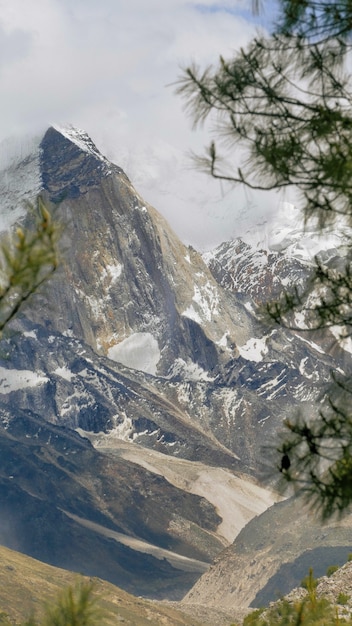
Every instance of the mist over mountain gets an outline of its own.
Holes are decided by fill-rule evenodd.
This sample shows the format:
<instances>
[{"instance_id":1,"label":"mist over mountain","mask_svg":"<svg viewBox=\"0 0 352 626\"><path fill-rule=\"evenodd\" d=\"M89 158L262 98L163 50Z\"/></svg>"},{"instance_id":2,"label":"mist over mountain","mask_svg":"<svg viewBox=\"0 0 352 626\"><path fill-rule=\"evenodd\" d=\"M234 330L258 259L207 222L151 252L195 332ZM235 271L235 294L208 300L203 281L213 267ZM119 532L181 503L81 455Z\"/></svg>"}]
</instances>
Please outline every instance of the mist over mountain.
<instances>
[{"instance_id":1,"label":"mist over mountain","mask_svg":"<svg viewBox=\"0 0 352 626\"><path fill-rule=\"evenodd\" d=\"M60 268L11 325L0 346L0 444L3 450L1 472L2 496L6 504L6 524L0 526L0 542L55 565L106 578L133 592L152 597L181 598L222 550L230 544L245 525L279 499L272 486L275 440L285 417L302 408L314 416L317 400L332 372L351 356L340 348L331 349L332 335L311 339L306 335L266 326L257 317L256 306L292 283L306 279L310 264L298 244L297 232L276 232L275 246L255 248L242 240L228 242L204 256L178 239L162 216L142 199L120 167L107 160L84 132L71 128L50 127L41 138L10 154L0 176L1 228L6 230L20 218L25 225L30 218L24 202L41 192L55 220L62 225ZM330 254L340 254L337 241L329 246ZM17 527L15 540L7 531Z\"/></svg>"}]
</instances>

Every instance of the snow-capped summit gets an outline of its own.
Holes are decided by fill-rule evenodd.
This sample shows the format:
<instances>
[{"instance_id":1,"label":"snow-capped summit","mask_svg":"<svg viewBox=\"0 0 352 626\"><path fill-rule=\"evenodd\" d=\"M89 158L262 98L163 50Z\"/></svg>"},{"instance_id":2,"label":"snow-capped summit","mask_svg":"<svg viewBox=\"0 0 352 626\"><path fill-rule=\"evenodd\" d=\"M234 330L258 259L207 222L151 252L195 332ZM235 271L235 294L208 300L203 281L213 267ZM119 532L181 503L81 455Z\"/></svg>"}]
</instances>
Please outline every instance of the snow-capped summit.
<instances>
[{"instance_id":1,"label":"snow-capped summit","mask_svg":"<svg viewBox=\"0 0 352 626\"><path fill-rule=\"evenodd\" d=\"M219 287L199 254L183 245L159 213L142 200L121 168L107 161L84 131L71 127L51 126L24 159L11 162L15 180L22 180L21 188L9 184L8 169L2 172L2 180L11 192L12 206L20 206L25 191L31 201L40 190L48 196L55 218L64 223L63 254L72 277L70 287L66 283L66 277L60 269L48 289L60 290L61 298L57 305L60 314L54 324L61 330L70 327L73 333L81 336L93 347L114 360L151 374L170 375L174 372L198 372L199 376L214 376L220 366L236 353L236 346L250 338L251 317L240 305L236 313L236 327L232 321L232 309L219 292ZM27 163L32 166L28 177ZM12 201L17 192L17 202Z\"/></svg>"},{"instance_id":2,"label":"snow-capped summit","mask_svg":"<svg viewBox=\"0 0 352 626\"><path fill-rule=\"evenodd\" d=\"M99 151L91 139L82 131L69 127L64 128L51 126L45 133L39 145L40 155L40 173L43 189L48 192L52 202L60 202L65 198L73 198L85 193L91 188L99 186L101 180L112 173L119 174L123 173L121 169L107 160Z\"/></svg>"},{"instance_id":3,"label":"snow-capped summit","mask_svg":"<svg viewBox=\"0 0 352 626\"><path fill-rule=\"evenodd\" d=\"M346 242L346 234L350 231L345 224L330 226L322 230L313 219L305 223L302 211L292 203L283 202L277 212L263 218L255 219L254 214L244 215L239 225L240 239L247 244L254 250L264 251L268 253L283 252L286 256L310 264L318 254L324 251L341 248Z\"/></svg>"},{"instance_id":4,"label":"snow-capped summit","mask_svg":"<svg viewBox=\"0 0 352 626\"><path fill-rule=\"evenodd\" d=\"M210 270L198 252L183 245L160 214L142 199L122 170L104 157L85 133L71 127L52 126L45 133L34 150L12 166L24 189L29 189L35 179L50 203L54 218L63 224L61 267L46 286L43 307L30 307L25 314L37 330L35 337L41 334L64 337L63 342L77 340L87 345L100 358L107 358L114 367L127 367L141 375L157 380L158 394L167 387L167 402L191 413L200 428L216 433L216 448L225 446L224 456L233 462L235 455L256 465L253 443L238 436L238 425L243 420L267 420L269 414L265 398L279 402L283 412L287 410L287 395L292 395L292 403L315 394L312 385L312 357L300 368L301 349L290 347L285 336L271 340L270 332L259 324L248 299L255 300L254 285L263 293L269 290L267 281L261 281L260 267L268 263L268 255L255 251L255 256L243 242L236 251L237 265L235 280L253 288L244 298L222 287L220 278ZM84 397L88 407L83 409L72 391L70 403L57 396L54 402L57 415L51 414L50 419L72 423L84 429L90 424L102 431L113 429L132 440L141 437L140 431L163 432L166 438L164 417L146 418L137 426L130 408L120 399L121 415L116 419L116 394L112 389L107 393L113 400L107 409L105 395L95 390ZM68 366L66 357L53 364L51 352L41 347L44 361L38 352L35 368L49 382L35 386L36 394L59 374L60 385L82 385L82 376L77 383L76 367ZM33 362L37 341L28 337L26 342L32 344L29 353ZM89 407L91 402L99 407L93 421ZM32 163L36 177L27 176L27 164ZM321 377L330 370L321 358ZM184 454L193 454L193 442L184 447ZM290 351L289 361L280 354L284 348ZM23 362L19 370L30 370L30 364ZM58 355L63 349L56 338ZM183 445L174 447L180 454ZM299 379L299 392L294 386ZM255 396L260 391L260 404ZM127 393L127 404L132 402ZM204 397L204 384L208 390ZM22 355L30 349L23 348Z\"/></svg>"},{"instance_id":5,"label":"snow-capped summit","mask_svg":"<svg viewBox=\"0 0 352 626\"><path fill-rule=\"evenodd\" d=\"M100 381L102 369L94 373L85 359L82 369L91 373L77 378L77 365L69 367L66 356L53 363L52 346L40 347L35 337L53 337L57 353L73 354L62 347L66 341L82 341L100 359L107 359L115 367L128 367L138 377L146 375L155 395L162 394L175 420L174 407L191 414L200 439L208 442L199 453L208 456L209 432L215 437L216 454L225 454L226 462L260 463L253 441L238 434L242 420L258 421L270 429L288 410L287 396L293 403L312 399L318 388L313 354L306 356L306 345L294 343L277 331L274 341L270 331L260 325L255 316L253 303L269 295L277 280L289 281L294 270L296 284L302 274L302 264L290 265L289 273L276 262L282 253L253 250L243 242L224 246L213 262L224 274L218 275L193 248L184 246L161 215L143 200L122 170L102 156L86 134L73 128L50 127L38 143L37 152L31 152L14 167L23 189L29 189L34 179L40 182L40 190L46 195L55 219L63 224L61 266L45 288L45 301L38 296L36 302L44 305L26 309L26 318L37 331L25 327L27 347L20 352L30 355L30 363L22 355L19 370L30 370L32 362L44 381L34 387L36 395L55 380L54 412L46 411L52 421L61 421L86 429L89 424L102 431L114 430L131 441L145 437L150 442L173 442L178 454L194 455L194 438L189 434L176 445L175 427L165 421L164 411L143 410L143 421L136 421L130 393L124 391L118 402L113 388L106 382L82 396L71 390L69 402L61 396L60 386L84 387L95 378ZM328 379L331 362L319 357L320 379ZM39 176L26 178L28 162L36 166ZM275 418L267 405L272 401L279 403ZM223 281L224 275L232 277L232 289ZM121 407L116 419L117 404ZM302 345L305 352L303 367Z\"/></svg>"},{"instance_id":6,"label":"snow-capped summit","mask_svg":"<svg viewBox=\"0 0 352 626\"><path fill-rule=\"evenodd\" d=\"M142 199L122 170L102 156L86 134L73 128L50 127L37 143L11 154L1 175L0 212L8 224L25 211L21 203L42 191L56 221L62 222L61 263L57 271L14 320L0 352L0 452L5 466L1 481L1 496L15 525L22 508L26 513L19 536L34 528L46 550L44 556L57 564L59 555L77 571L89 570L89 575L102 574L81 555L67 550L67 536L79 547L77 526L88 524L90 534L106 520L106 527L88 550L92 559L100 553L101 537L106 531L133 536L108 574L124 563L130 572L132 548L138 538L187 554L188 548L196 559L210 557L234 536L234 526L219 518L220 513L236 521L236 528L267 506L273 497L259 497L255 488L250 503L244 493L229 507L228 488L221 490L221 481L231 484L236 470L261 480L272 442L285 417L304 406L314 416L314 402L335 365L334 356L304 336L262 325L255 317L255 302L266 297L279 275L281 282L291 280L277 261L283 252L253 248L241 240L224 245L220 255L212 254L213 262L234 280L231 290L194 248L184 246L161 215ZM144 572L161 571L162 587L168 565L147 558ZM267 238L276 249L293 236L282 229ZM77 471L77 485L92 485L94 491L81 499L81 491L67 485ZM296 283L308 267L299 261L294 267ZM207 465L217 468L215 487L208 479ZM78 436L77 432L90 439L100 454ZM185 496L184 489L194 490L197 502ZM122 491L116 491L114 479L121 475ZM0 543L6 541L7 524L0 531ZM187 480L187 462L197 462L189 469L192 479ZM170 490L173 482L172 501L163 498ZM21 466L13 462L13 454L18 452ZM17 499L19 484L25 489L21 499ZM101 450L110 450L103 464ZM181 462L168 466L167 457ZM56 529L64 527L60 541ZM94 514L95 502L102 507ZM140 466L138 472L127 461ZM121 576L126 586L131 579ZM176 568L169 572L174 580ZM121 457L118 466L112 460Z\"/></svg>"},{"instance_id":7,"label":"snow-capped summit","mask_svg":"<svg viewBox=\"0 0 352 626\"><path fill-rule=\"evenodd\" d=\"M102 155L88 135L83 131L70 126L63 126L53 125L41 136L14 137L4 141L0 146L0 231L7 230L25 215L27 202L33 202L38 194L44 190L49 191L52 200L56 202L66 196L77 194L79 185L82 192L87 188L99 182L101 177L109 175L113 169L122 172ZM61 159L65 155L65 162Z\"/></svg>"},{"instance_id":8,"label":"snow-capped summit","mask_svg":"<svg viewBox=\"0 0 352 626\"><path fill-rule=\"evenodd\" d=\"M80 150L94 156L98 159L110 165L110 162L103 156L87 133L83 130L75 127L71 125L65 125L53 124L52 128L70 141L77 145Z\"/></svg>"}]
</instances>

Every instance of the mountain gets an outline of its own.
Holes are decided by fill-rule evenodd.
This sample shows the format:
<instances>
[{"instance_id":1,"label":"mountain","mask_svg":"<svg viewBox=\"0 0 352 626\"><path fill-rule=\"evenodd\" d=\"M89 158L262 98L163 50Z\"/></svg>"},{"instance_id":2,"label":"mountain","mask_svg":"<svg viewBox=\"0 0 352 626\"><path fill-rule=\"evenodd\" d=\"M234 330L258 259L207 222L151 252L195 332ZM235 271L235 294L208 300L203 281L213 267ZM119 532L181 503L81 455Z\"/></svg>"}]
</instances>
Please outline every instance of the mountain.
<instances>
[{"instance_id":1,"label":"mountain","mask_svg":"<svg viewBox=\"0 0 352 626\"><path fill-rule=\"evenodd\" d=\"M242 618L250 607L262 607L287 594L303 580L311 566L316 576L323 576L330 565L335 564L342 565L347 559L352 542L352 516L349 512L341 519L333 519L323 524L318 514L314 514L314 508L300 496L295 496L277 503L261 514L252 519L238 535L233 544L217 556L213 564L184 598L183 602L190 607L199 605L212 607L219 606L228 611L237 611ZM304 235L301 228L286 225L276 226L273 239L267 235L262 242L255 246L241 239L223 243L216 250L202 255L216 279L228 292L242 298L247 305L256 307L258 311L268 298L276 299L283 290L289 290L292 285L303 286L309 278L316 257L328 264L336 267L343 262L346 249L346 232L331 234L327 237L321 236L313 229ZM336 367L351 369L351 352L348 344L339 345L333 332L328 331L290 334L293 345L291 354L285 353L290 360L302 340L324 355L334 355ZM313 379L314 362L305 357L301 362L301 367L305 369L309 362ZM277 331L272 329L271 340L275 341Z\"/></svg>"},{"instance_id":2,"label":"mountain","mask_svg":"<svg viewBox=\"0 0 352 626\"><path fill-rule=\"evenodd\" d=\"M0 547L0 602L2 623L7 615L11 623L22 623L34 614L36 618L40 617L46 605L52 606L57 600L58 595L69 587L75 588L76 584L82 582L93 583L93 597L97 602L97 606L103 617L103 622L105 626L115 625L121 622L127 626L146 626L152 622L156 626L200 626L200 622L163 603L153 602L132 596L119 588L98 578L86 579L76 573L50 566L7 548Z\"/></svg>"},{"instance_id":3,"label":"mountain","mask_svg":"<svg viewBox=\"0 0 352 626\"><path fill-rule=\"evenodd\" d=\"M275 504L259 516L252 519L238 535L233 544L217 556L211 568L201 577L183 600L184 604L210 606L221 606L227 611L265 606L290 592L294 587L299 586L311 566L316 577L323 576L331 565L341 565L345 563L351 550L352 540L352 516L348 515L342 520L335 519L322 525L321 520L301 498L296 497Z\"/></svg>"},{"instance_id":4,"label":"mountain","mask_svg":"<svg viewBox=\"0 0 352 626\"><path fill-rule=\"evenodd\" d=\"M85 430L108 432L116 428L132 441L187 458L219 464L257 474L262 472L261 442L271 437L287 414L288 404L300 406L303 401L310 402L320 390L320 381L328 381L333 361L303 339L295 347L292 334L275 333L259 324L248 302L220 287L199 253L183 245L156 211L141 199L121 169L107 161L85 134L74 129L52 128L47 130L36 151L12 168L19 172L32 161L32 181L26 181L25 197L31 185L38 192L38 179L56 220L63 224L61 267L16 328L25 332L9 342L22 357L11 356L11 366L41 372L42 381L29 392L36 395L36 405L45 419ZM74 361L73 353L83 353L83 345L92 350L96 359L107 357L115 378L111 387L95 363L87 381L85 361ZM25 409L28 389L11 391L11 401ZM126 379L131 380L140 384L138 392L126 391ZM145 408L143 416L136 416L135 402L142 402ZM6 358L2 367L10 365Z\"/></svg>"},{"instance_id":5,"label":"mountain","mask_svg":"<svg viewBox=\"0 0 352 626\"><path fill-rule=\"evenodd\" d=\"M268 609L262 609L259 611L261 618L266 620L269 624L272 615L279 611L282 600L289 605L294 606L296 609L305 605L306 607L306 616L309 615L309 603L311 603L311 608L320 601L320 611L324 623L342 623L346 623L350 619L352 606L351 597L351 580L352 568L350 560L351 554L348 554L348 561L339 566L336 563L328 568L327 574L316 578L312 571L312 580L314 588L313 595L306 587L307 579L310 578L310 574L305 576L305 581L302 581L303 586L296 587L283 597L278 600L271 603Z\"/></svg>"},{"instance_id":6,"label":"mountain","mask_svg":"<svg viewBox=\"0 0 352 626\"><path fill-rule=\"evenodd\" d=\"M49 563L91 575L100 576L131 591L139 590L140 594L177 597L189 587L207 567L212 555L223 545L215 532L220 520L213 506L205 499L176 488L164 479L125 460L114 459L96 452L89 442L72 431L54 426L29 413L18 410L15 415L1 407L8 417L8 426L2 429L0 441L1 457L0 489L1 493L1 544ZM187 536L177 531L176 521L188 529Z\"/></svg>"},{"instance_id":7,"label":"mountain","mask_svg":"<svg viewBox=\"0 0 352 626\"><path fill-rule=\"evenodd\" d=\"M22 202L41 193L62 230L60 268L11 325L0 346L0 430L2 495L8 522L0 527L0 543L52 564L105 578L140 596L180 598L249 521L279 499L271 488L277 434L285 417L302 408L314 416L317 399L336 364L337 353L297 332L267 327L256 318L256 293L264 294L270 279L255 271L256 253L238 243L226 244L213 263L179 241L163 218L140 197L123 171L103 157L89 137L78 129L53 127L22 150L12 150L0 176L2 228L8 228L19 219L26 225L32 219ZM226 255L232 248L236 262L242 262L241 286L231 290L225 277ZM288 279L276 258L266 267ZM298 263L296 270L306 276L306 265ZM223 264L217 275L213 264Z\"/></svg>"},{"instance_id":8,"label":"mountain","mask_svg":"<svg viewBox=\"0 0 352 626\"><path fill-rule=\"evenodd\" d=\"M235 336L248 332L253 320L240 303L236 315L241 324L234 326L230 319L233 309L218 293L218 286L198 253L184 247L153 208L145 206L122 171L103 158L86 135L74 130L50 128L40 141L8 164L2 176L4 228L20 217L25 224L28 217L20 202L42 192L50 205L54 217L64 225L61 246L62 263L52 280L14 322L1 344L0 417L1 476L4 523L0 527L1 543L50 563L106 578L135 593L157 597L181 597L252 515L265 509L276 497L249 478L234 475L225 468L242 470L245 464L212 433L205 420L194 419L188 405L193 385L199 397L232 353L217 344L229 326L235 351ZM132 462L120 455L120 440L133 447L150 447L170 458L161 470L137 454ZM222 467L231 504L223 504L215 492L207 498L206 473L209 466ZM173 457L197 462L197 466L171 466ZM239 488L246 498L235 497ZM212 315L219 319L217 324L211 324ZM87 435L94 441L97 451L89 442Z\"/></svg>"},{"instance_id":9,"label":"mountain","mask_svg":"<svg viewBox=\"0 0 352 626\"><path fill-rule=\"evenodd\" d=\"M334 269L345 266L345 261L351 235L351 229L343 224L327 227L322 230L314 221L303 226L303 217L293 205L284 202L283 208L272 225L263 222L251 233L244 233L244 237L225 242L212 251L202 255L217 282L222 285L227 292L235 294L237 298L242 298L247 307L254 307L258 314L262 314L261 308L268 302L277 300L282 292L290 292L293 287L299 291L304 289L312 276L316 267L316 260ZM344 354L351 351L348 341L343 345L337 340L338 332L335 328L328 330L293 335L295 339L306 336L311 344L319 345L322 352L332 354L339 366L348 367L349 355ZM301 313L292 324L298 327L309 327L309 322ZM311 295L312 302L315 296Z\"/></svg>"},{"instance_id":10,"label":"mountain","mask_svg":"<svg viewBox=\"0 0 352 626\"><path fill-rule=\"evenodd\" d=\"M44 189L51 202L59 205L54 214L67 227L62 242L65 253L65 270L70 272L69 279L63 270L49 287L56 293L60 287L59 307L52 321L53 329L63 332L68 330L85 341L95 350L121 363L153 375L172 376L176 370L187 368L217 373L222 362L228 360L228 352L244 341L252 331L253 320L239 303L235 311L237 325L233 326L226 300L220 296L217 284L199 255L189 250L180 242L160 215L140 198L123 172L105 160L84 135L62 133L53 128L47 131L41 143L41 173ZM225 334L224 348L217 346Z\"/></svg>"}]
</instances>

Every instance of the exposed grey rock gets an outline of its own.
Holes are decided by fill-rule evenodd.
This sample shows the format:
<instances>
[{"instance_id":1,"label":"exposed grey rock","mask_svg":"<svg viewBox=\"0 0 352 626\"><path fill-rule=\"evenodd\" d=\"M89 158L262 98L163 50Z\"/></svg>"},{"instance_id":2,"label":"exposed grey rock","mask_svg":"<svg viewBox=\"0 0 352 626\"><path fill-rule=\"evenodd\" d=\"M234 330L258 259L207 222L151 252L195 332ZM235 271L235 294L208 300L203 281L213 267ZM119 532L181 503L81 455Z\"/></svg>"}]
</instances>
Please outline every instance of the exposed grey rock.
<instances>
[{"instance_id":1,"label":"exposed grey rock","mask_svg":"<svg viewBox=\"0 0 352 626\"><path fill-rule=\"evenodd\" d=\"M316 595L317 599L326 599L334 608L336 618L343 621L351 618L352 610L352 567L350 561L339 567L335 564L338 569L333 575L319 577L317 580ZM269 609L274 608L282 599L292 604L305 602L308 598L308 591L304 588L300 586L293 589L280 600L270 603ZM262 614L263 619L268 619L268 615L265 609ZM313 579L315 577L313 571Z\"/></svg>"},{"instance_id":2,"label":"exposed grey rock","mask_svg":"<svg viewBox=\"0 0 352 626\"><path fill-rule=\"evenodd\" d=\"M340 353L330 349L324 337L315 342L302 335L265 326L256 318L256 302L290 280L305 280L307 266L299 261L291 267L276 252L265 264L262 255L239 243L235 249L237 264L231 265L229 243L215 261L224 265L217 271L206 263L198 252L182 244L162 217L140 197L123 171L102 156L86 134L76 130L49 128L34 153L10 167L27 175L22 191L15 186L3 193L9 220L8 198L25 198L41 189L63 231L60 243L62 263L53 277L12 325L7 337L2 341L0 357L0 392L4 442L9 436L25 445L26 431L20 416L41 421L63 435L76 428L97 444L108 437L120 439L173 456L252 475L270 483L277 433L286 415L303 408L311 415ZM182 499L174 506L172 493L159 507L174 508L174 515L153 530L156 544L170 545L180 554L186 550L202 559L211 557L224 546L216 532L221 521L207 500L202 503L212 519L209 528L198 522L199 501L190 501L190 517L184 515ZM157 495L155 488L143 485L144 467L139 468L135 499L128 510L131 520L140 497L147 514ZM78 507L66 507L64 493L60 507L78 518L99 524L87 502L92 496L90 489L82 494ZM50 520L64 519L50 498L51 478L46 483L42 474L44 505L50 508ZM6 488L13 515L23 486L7 478ZM143 539L148 531L132 528L119 510L114 519L115 533L125 524L127 532ZM194 582L194 573L186 579L182 576L164 592L179 596ZM33 495L26 482L25 508L32 511ZM126 464L126 482L136 480L133 464ZM70 565L82 570L83 553L77 553ZM153 560L156 580L161 580L166 570ZM105 515L108 505L101 491L99 515ZM246 603L260 588L260 582L242 597ZM129 567L138 569L136 555L128 552ZM273 567L260 577L262 583L277 571ZM42 461L36 454L33 458L35 475ZM90 447L92 465L100 455ZM135 574L142 589L144 570ZM57 460L47 472L56 476ZM77 519L70 517L68 524L77 528ZM279 569L285 550L274 564ZM240 563L244 572L247 561L245 555ZM6 189L6 171L0 183ZM43 534L48 547L51 535ZM45 558L51 559L49 547ZM79 474L77 465L72 472Z\"/></svg>"},{"instance_id":3,"label":"exposed grey rock","mask_svg":"<svg viewBox=\"0 0 352 626\"><path fill-rule=\"evenodd\" d=\"M217 557L209 570L200 578L184 600L186 603L216 606L222 606L228 610L247 607L262 607L290 592L295 587L299 586L312 566L315 577L323 576L329 566L335 564L342 565L347 560L352 540L352 519L351 514L342 520L333 520L323 525L321 521L299 497L291 499L275 504L261 515L252 519L237 537L234 543Z\"/></svg>"},{"instance_id":4,"label":"exposed grey rock","mask_svg":"<svg viewBox=\"0 0 352 626\"><path fill-rule=\"evenodd\" d=\"M95 451L89 442L70 429L50 424L30 411L17 408L15 414L0 402L0 477L1 509L0 542L6 546L52 564L107 579L139 595L179 598L207 567L207 563L222 544L213 534L221 519L206 499L185 492L171 485L163 478L125 460L108 457ZM171 523L175 514L190 528L187 537L173 532ZM132 539L140 541L135 547Z\"/></svg>"},{"instance_id":5,"label":"exposed grey rock","mask_svg":"<svg viewBox=\"0 0 352 626\"><path fill-rule=\"evenodd\" d=\"M117 428L132 440L174 454L242 469L261 475L273 436L290 410L305 403L309 409L320 391L322 382L328 382L334 361L310 343L292 333L275 331L258 323L249 300L221 288L199 254L181 243L160 215L142 200L120 168L108 162L84 133L71 129L50 128L41 141L39 162L42 187L51 203L54 217L63 224L62 265L33 306L26 309L27 322L23 319L22 328L28 335L9 339L9 351L15 343L22 358L11 357L11 367L45 372L48 382L31 389L12 391L6 401L22 407L29 406L34 397L39 413L54 422L97 432ZM93 352L88 358L95 363L87 365L81 356L89 345ZM135 368L123 370L116 362Z\"/></svg>"}]
</instances>

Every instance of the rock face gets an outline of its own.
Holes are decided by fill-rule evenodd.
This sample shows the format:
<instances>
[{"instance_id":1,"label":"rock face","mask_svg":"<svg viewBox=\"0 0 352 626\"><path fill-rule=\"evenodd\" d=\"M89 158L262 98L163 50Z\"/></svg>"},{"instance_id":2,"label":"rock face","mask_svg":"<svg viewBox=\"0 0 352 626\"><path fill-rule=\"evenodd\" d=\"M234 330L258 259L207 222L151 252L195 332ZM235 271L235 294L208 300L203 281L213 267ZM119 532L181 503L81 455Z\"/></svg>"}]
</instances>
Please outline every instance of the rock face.
<instances>
[{"instance_id":1,"label":"rock face","mask_svg":"<svg viewBox=\"0 0 352 626\"><path fill-rule=\"evenodd\" d=\"M140 198L121 169L110 164L100 155L87 137L71 131L68 136L51 127L41 142L41 172L44 188L51 202L58 205L53 215L66 226L62 241L64 268L53 279L51 290L61 296L56 299L59 308L51 320L54 329L63 332L69 329L99 352L127 365L154 375L170 376L177 364L195 366L208 371L217 370L222 361L228 360L229 352L236 353L236 343L242 343L251 335L253 322L242 305L230 309L217 284L199 254L186 248L173 233L161 216ZM223 348L217 345L225 336ZM234 313L236 321L236 327L231 319Z\"/></svg>"},{"instance_id":2,"label":"rock face","mask_svg":"<svg viewBox=\"0 0 352 626\"><path fill-rule=\"evenodd\" d=\"M262 241L254 245L239 239L223 243L214 250L203 255L204 259L216 280L229 293L241 298L247 308L254 307L260 313L267 302L277 300L282 292L290 292L294 288L300 291L306 286L316 267L316 259L334 269L346 266L346 252L349 248L350 230L346 228L323 232L313 226L306 232L302 231L302 221L295 214L294 207L288 204L287 211L292 210L294 219L282 224L264 237ZM322 352L333 355L339 365L349 367L350 354L346 357L345 351L336 341L336 333L324 331L292 335L297 340L307 337L310 343L320 347ZM296 320L292 320L294 326L302 327L306 320L309 329L309 323L302 315ZM273 327L271 337L276 334ZM314 295L310 299L314 303Z\"/></svg>"},{"instance_id":3,"label":"rock face","mask_svg":"<svg viewBox=\"0 0 352 626\"><path fill-rule=\"evenodd\" d=\"M38 150L39 157L31 156L39 169L33 176L33 187L37 192L38 182L51 205L54 217L63 225L61 266L35 304L26 310L26 319L21 322L25 335L9 340L9 351L14 344L19 355L3 361L3 368L33 369L46 378L35 387L36 407L44 418L74 428L106 432L116 429L130 440L162 449L167 453L229 466L258 474L267 455L260 444L270 440L292 406L312 403L323 380L328 381L333 361L316 347L296 335L265 328L258 323L249 302L221 287L199 254L181 243L160 215L140 198L121 169L107 161L84 133L73 129L50 128L41 140ZM13 389L6 400L25 409L34 392ZM110 383L101 380L99 358L109 358ZM94 365L90 367L79 358L84 346L92 348ZM138 390L125 390L138 384Z\"/></svg>"},{"instance_id":4,"label":"rock face","mask_svg":"<svg viewBox=\"0 0 352 626\"><path fill-rule=\"evenodd\" d=\"M12 546L56 564L95 574L102 565L95 555L115 539L118 546L102 575L122 585L126 573L125 587L138 593L179 597L190 587L212 558L235 537L222 531L219 498L200 496L192 481L184 481L181 488L164 480L159 465L149 462L145 449L165 454L165 476L175 476L167 460L178 459L219 468L239 478L270 479L266 468L275 464L272 458L277 432L287 414L299 408L314 414L314 403L335 364L336 355L297 333L265 327L255 316L255 302L263 300L265 291L276 292L275 274L284 285L293 273L306 276L306 266L300 262L286 272L285 260L274 257L262 272L257 271L260 256L238 242L233 249L229 244L210 260L180 242L163 218L139 196L122 170L102 156L84 132L52 126L23 159L11 162L0 178L6 229L19 215L26 222L26 211L12 211L10 203L42 193L63 230L60 242L62 263L56 273L11 326L0 347L0 443L19 442L21 473L16 475L10 453L4 453L3 494L9 519L14 520L20 506L19 529L28 528L27 536L38 536L31 522L35 506L46 523L38 522L43 534L36 553L26 541ZM246 486L243 519L236 532L250 519L276 500L272 494L258 496ZM71 542L72 558L62 562L65 531L60 534L53 550L51 526L59 524L76 538ZM137 565L140 553L131 539L151 544L159 550L156 560L148 551L147 564ZM163 559L161 549L197 560L174 576L174 554ZM53 435L74 441L77 451L69 454L52 446ZM122 456L118 441L144 451ZM228 273L231 248L237 262L235 274ZM69 475L73 490L60 488L60 498L53 496ZM115 561L123 564L118 579L112 579ZM109 465L116 478L99 479ZM40 493L33 488L27 474L42 485ZM0 526L0 540L8 546L10 540ZM80 531L89 549L78 549ZM150 584L144 581L149 565L153 573ZM111 503L112 496L122 504L116 508ZM76 432L93 441L95 449ZM235 503L229 513L239 514ZM157 583L174 578L174 583Z\"/></svg>"},{"instance_id":5,"label":"rock face","mask_svg":"<svg viewBox=\"0 0 352 626\"><path fill-rule=\"evenodd\" d=\"M227 290L249 297L257 304L263 304L278 297L283 290L288 288L292 285L302 286L307 278L310 264L310 259L293 256L288 256L279 251L262 248L255 248L241 239L225 242L213 251L202 255L217 281Z\"/></svg>"},{"instance_id":6,"label":"rock face","mask_svg":"<svg viewBox=\"0 0 352 626\"><path fill-rule=\"evenodd\" d=\"M73 431L51 425L27 411L16 410L15 415L1 404L2 422L0 441L1 544L57 566L106 579L134 592L155 597L180 597L206 568L212 553L221 547L221 542L213 536L220 520L214 508L206 500L177 489L162 478L126 461L98 454L87 440L82 438ZM189 530L187 539L172 531L172 522L175 512ZM204 540L207 535L210 552L206 549Z\"/></svg>"},{"instance_id":7,"label":"rock face","mask_svg":"<svg viewBox=\"0 0 352 626\"><path fill-rule=\"evenodd\" d=\"M275 504L261 515L252 519L237 537L234 543L217 557L209 570L200 578L184 600L185 603L215 606L221 606L226 610L250 607L263 607L285 595L294 587L298 587L312 566L315 577L323 576L331 565L342 565L347 561L352 541L352 515L340 521L335 520L322 525L321 520L314 516L309 508L298 498L291 499Z\"/></svg>"}]
</instances>

